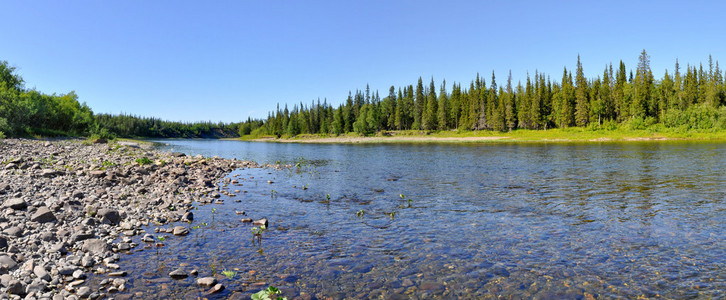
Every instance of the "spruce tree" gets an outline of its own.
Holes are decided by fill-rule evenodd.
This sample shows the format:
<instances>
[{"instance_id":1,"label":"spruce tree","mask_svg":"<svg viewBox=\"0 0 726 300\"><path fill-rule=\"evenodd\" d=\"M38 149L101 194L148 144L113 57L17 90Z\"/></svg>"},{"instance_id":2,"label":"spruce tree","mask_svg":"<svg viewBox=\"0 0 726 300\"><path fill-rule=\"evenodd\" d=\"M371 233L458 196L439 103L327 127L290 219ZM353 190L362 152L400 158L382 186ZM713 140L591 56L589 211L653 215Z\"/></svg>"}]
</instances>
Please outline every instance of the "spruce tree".
<instances>
[{"instance_id":1,"label":"spruce tree","mask_svg":"<svg viewBox=\"0 0 726 300\"><path fill-rule=\"evenodd\" d=\"M588 91L587 80L585 79L583 70L579 54L577 60L576 80L575 99L576 99L575 110L575 122L577 126L583 127L587 125L589 121L589 115L590 111L589 106Z\"/></svg>"},{"instance_id":2,"label":"spruce tree","mask_svg":"<svg viewBox=\"0 0 726 300\"><path fill-rule=\"evenodd\" d=\"M449 110L448 96L446 90L446 82L444 79L440 90L438 102L438 130L447 130L449 127L448 121L449 117L449 113L448 108Z\"/></svg>"}]
</instances>

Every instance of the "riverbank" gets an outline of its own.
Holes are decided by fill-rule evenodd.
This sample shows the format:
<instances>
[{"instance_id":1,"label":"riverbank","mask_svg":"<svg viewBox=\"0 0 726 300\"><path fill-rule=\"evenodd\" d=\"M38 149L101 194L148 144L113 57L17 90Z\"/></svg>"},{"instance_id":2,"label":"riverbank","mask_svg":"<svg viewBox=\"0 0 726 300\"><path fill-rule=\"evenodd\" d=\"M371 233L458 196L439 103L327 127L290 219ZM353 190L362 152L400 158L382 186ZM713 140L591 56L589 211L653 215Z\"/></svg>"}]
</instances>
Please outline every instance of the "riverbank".
<instances>
[{"instance_id":1,"label":"riverbank","mask_svg":"<svg viewBox=\"0 0 726 300\"><path fill-rule=\"evenodd\" d=\"M173 226L175 222L192 221L194 205L219 202L220 194L230 193L219 187L227 183L220 180L235 169L262 167L254 162L203 157L189 157L181 153L164 153L152 150L147 144L126 140L108 144L95 144L81 140L62 140L48 141L21 139L5 139L0 141L0 293L16 298L65 299L82 298L99 299L109 294L125 290L127 271L119 269L120 253L128 253L139 247L152 248L159 241L157 231L169 238L186 235L190 231L184 226ZM98 286L90 286L85 280L93 274L109 277ZM149 233L150 224L157 228ZM187 274L187 270L178 271Z\"/></svg>"},{"instance_id":2,"label":"riverbank","mask_svg":"<svg viewBox=\"0 0 726 300\"><path fill-rule=\"evenodd\" d=\"M481 131L443 131L437 132L415 131L392 131L381 133L375 136L363 136L352 134L335 136L331 135L300 135L293 137L276 138L271 136L255 138L241 138L243 140L263 142L344 144L375 143L514 143L523 142L527 143L614 142L645 141L670 141L674 140L691 141L726 141L726 131L686 131L666 130L662 128L654 128L639 130L622 129L606 130L596 130L581 128L569 128L565 129L535 130L516 130L509 132Z\"/></svg>"}]
</instances>

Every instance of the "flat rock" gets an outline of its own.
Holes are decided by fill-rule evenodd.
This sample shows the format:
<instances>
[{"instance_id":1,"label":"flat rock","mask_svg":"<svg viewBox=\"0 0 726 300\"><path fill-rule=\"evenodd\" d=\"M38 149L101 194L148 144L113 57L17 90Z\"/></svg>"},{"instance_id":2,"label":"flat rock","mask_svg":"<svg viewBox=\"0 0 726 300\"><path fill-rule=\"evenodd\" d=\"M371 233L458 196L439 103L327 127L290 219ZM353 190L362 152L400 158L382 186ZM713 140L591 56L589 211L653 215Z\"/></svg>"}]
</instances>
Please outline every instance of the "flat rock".
<instances>
[{"instance_id":1,"label":"flat rock","mask_svg":"<svg viewBox=\"0 0 726 300\"><path fill-rule=\"evenodd\" d=\"M113 277L123 277L127 275L127 272L125 271L115 271L117 272L112 272L108 273L108 276Z\"/></svg>"},{"instance_id":2,"label":"flat rock","mask_svg":"<svg viewBox=\"0 0 726 300\"><path fill-rule=\"evenodd\" d=\"M38 208L36 212L31 216L31 221L37 222L39 223L43 223L55 221L57 220L55 216L46 206L41 206L43 207Z\"/></svg>"},{"instance_id":3,"label":"flat rock","mask_svg":"<svg viewBox=\"0 0 726 300\"><path fill-rule=\"evenodd\" d=\"M101 178L106 176L106 172L102 170L94 170L89 172L89 176L95 178Z\"/></svg>"},{"instance_id":4,"label":"flat rock","mask_svg":"<svg viewBox=\"0 0 726 300\"><path fill-rule=\"evenodd\" d=\"M44 177L49 178L54 176L58 173L55 170L51 169L43 169L41 172L41 176Z\"/></svg>"},{"instance_id":5,"label":"flat rock","mask_svg":"<svg viewBox=\"0 0 726 300\"><path fill-rule=\"evenodd\" d=\"M85 240L83 244L81 249L85 252L89 252L92 254L99 254L103 253L109 249L108 245L104 240L98 239L87 239L89 240Z\"/></svg>"},{"instance_id":6,"label":"flat rock","mask_svg":"<svg viewBox=\"0 0 726 300\"><path fill-rule=\"evenodd\" d=\"M180 236L187 235L189 232L190 231L186 228L182 226L176 226L175 228L174 226L173 233L174 235L178 235Z\"/></svg>"},{"instance_id":7,"label":"flat rock","mask_svg":"<svg viewBox=\"0 0 726 300\"><path fill-rule=\"evenodd\" d=\"M197 279L197 284L200 286L206 287L210 287L216 284L217 283L217 279L213 277L205 277Z\"/></svg>"},{"instance_id":8,"label":"flat rock","mask_svg":"<svg viewBox=\"0 0 726 300\"><path fill-rule=\"evenodd\" d=\"M217 283L219 284L215 284L211 289L206 292L208 294L213 294L221 291L224 290L225 287L221 284Z\"/></svg>"},{"instance_id":9,"label":"flat rock","mask_svg":"<svg viewBox=\"0 0 726 300\"><path fill-rule=\"evenodd\" d=\"M15 210L22 210L28 207L28 203L25 201L19 198L13 198L6 201L5 200L4 206L7 207L11 208Z\"/></svg>"}]
</instances>

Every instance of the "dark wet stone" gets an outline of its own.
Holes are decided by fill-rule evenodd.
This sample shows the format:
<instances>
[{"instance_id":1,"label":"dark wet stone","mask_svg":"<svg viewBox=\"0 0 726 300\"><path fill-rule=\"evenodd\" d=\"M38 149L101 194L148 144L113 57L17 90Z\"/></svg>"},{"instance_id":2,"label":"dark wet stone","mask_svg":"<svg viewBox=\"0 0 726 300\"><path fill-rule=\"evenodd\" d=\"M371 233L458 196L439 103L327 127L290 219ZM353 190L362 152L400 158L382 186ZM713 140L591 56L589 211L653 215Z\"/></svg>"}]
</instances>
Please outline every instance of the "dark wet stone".
<instances>
[{"instance_id":1,"label":"dark wet stone","mask_svg":"<svg viewBox=\"0 0 726 300\"><path fill-rule=\"evenodd\" d=\"M8 242L6 238L1 236L0 237L0 250L3 250L7 248L8 246Z\"/></svg>"},{"instance_id":2,"label":"dark wet stone","mask_svg":"<svg viewBox=\"0 0 726 300\"><path fill-rule=\"evenodd\" d=\"M183 222L192 222L194 218L194 214L191 212L187 212L182 215L181 220Z\"/></svg>"},{"instance_id":3,"label":"dark wet stone","mask_svg":"<svg viewBox=\"0 0 726 300\"><path fill-rule=\"evenodd\" d=\"M224 290L225 287L221 284L217 283L219 284L215 284L211 289L206 292L208 294L213 294L221 291Z\"/></svg>"},{"instance_id":4,"label":"dark wet stone","mask_svg":"<svg viewBox=\"0 0 726 300\"><path fill-rule=\"evenodd\" d=\"M186 278L189 276L186 272L181 269L177 269L169 273L169 276L172 278L177 279L181 279Z\"/></svg>"},{"instance_id":5,"label":"dark wet stone","mask_svg":"<svg viewBox=\"0 0 726 300\"><path fill-rule=\"evenodd\" d=\"M429 291L433 293L439 293L444 291L445 289L445 285L439 282L431 281L424 281L426 282L422 282L419 286L419 289L426 291Z\"/></svg>"},{"instance_id":6,"label":"dark wet stone","mask_svg":"<svg viewBox=\"0 0 726 300\"><path fill-rule=\"evenodd\" d=\"M10 294L21 295L25 293L25 288L22 282L21 282L17 280L11 280L8 284L7 288L7 292Z\"/></svg>"}]
</instances>

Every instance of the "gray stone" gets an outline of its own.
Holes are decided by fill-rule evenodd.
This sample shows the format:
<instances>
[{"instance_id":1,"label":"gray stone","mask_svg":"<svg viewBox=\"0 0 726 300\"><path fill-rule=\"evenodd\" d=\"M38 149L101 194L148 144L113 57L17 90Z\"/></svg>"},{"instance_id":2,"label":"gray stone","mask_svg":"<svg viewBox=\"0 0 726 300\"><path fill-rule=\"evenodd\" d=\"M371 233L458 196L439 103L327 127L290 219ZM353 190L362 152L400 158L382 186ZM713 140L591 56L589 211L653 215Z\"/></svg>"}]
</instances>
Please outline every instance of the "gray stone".
<instances>
[{"instance_id":1,"label":"gray stone","mask_svg":"<svg viewBox=\"0 0 726 300\"><path fill-rule=\"evenodd\" d=\"M17 263L13 259L6 255L2 255L1 257L0 255L0 267L4 265L7 270L13 270L16 266L17 268Z\"/></svg>"},{"instance_id":2,"label":"gray stone","mask_svg":"<svg viewBox=\"0 0 726 300\"><path fill-rule=\"evenodd\" d=\"M11 208L15 210L22 210L27 208L29 204L25 201L19 198L12 198L14 199L9 199L5 201L4 206L7 207Z\"/></svg>"},{"instance_id":3,"label":"gray stone","mask_svg":"<svg viewBox=\"0 0 726 300\"><path fill-rule=\"evenodd\" d=\"M169 273L169 275L171 278L178 279L182 279L188 277L189 275L181 269L177 269Z\"/></svg>"},{"instance_id":4,"label":"gray stone","mask_svg":"<svg viewBox=\"0 0 726 300\"><path fill-rule=\"evenodd\" d=\"M54 176L58 173L55 170L51 169L43 169L41 172L41 176L44 177L49 178Z\"/></svg>"},{"instance_id":5,"label":"gray stone","mask_svg":"<svg viewBox=\"0 0 726 300\"><path fill-rule=\"evenodd\" d=\"M253 225L258 226L267 226L268 224L268 220L265 218L262 219L253 221Z\"/></svg>"},{"instance_id":6,"label":"gray stone","mask_svg":"<svg viewBox=\"0 0 726 300\"><path fill-rule=\"evenodd\" d=\"M182 235L180 236L187 235L189 232L190 231L186 228L182 226L176 226L175 228L174 226L173 234L176 235Z\"/></svg>"},{"instance_id":7,"label":"gray stone","mask_svg":"<svg viewBox=\"0 0 726 300\"><path fill-rule=\"evenodd\" d=\"M113 277L122 277L127 275L127 272L125 271L118 271L116 272L112 272L108 273L108 276Z\"/></svg>"},{"instance_id":8,"label":"gray stone","mask_svg":"<svg viewBox=\"0 0 726 300\"><path fill-rule=\"evenodd\" d=\"M215 284L211 289L207 291L207 294L213 294L221 291L224 290L225 287L221 284Z\"/></svg>"},{"instance_id":9,"label":"gray stone","mask_svg":"<svg viewBox=\"0 0 726 300\"><path fill-rule=\"evenodd\" d=\"M50 281L51 279L50 275L48 273L43 266L38 265L34 267L33 272L36 276L42 280L46 281Z\"/></svg>"},{"instance_id":10,"label":"gray stone","mask_svg":"<svg viewBox=\"0 0 726 300\"><path fill-rule=\"evenodd\" d=\"M6 238L1 236L0 237L0 250L3 250L7 248L8 246L8 242Z\"/></svg>"},{"instance_id":11,"label":"gray stone","mask_svg":"<svg viewBox=\"0 0 726 300\"><path fill-rule=\"evenodd\" d=\"M106 172L102 170L94 170L89 172L89 176L95 178L101 178L106 176Z\"/></svg>"},{"instance_id":12,"label":"gray stone","mask_svg":"<svg viewBox=\"0 0 726 300\"><path fill-rule=\"evenodd\" d=\"M79 232L81 233L76 233L71 236L70 239L71 243L75 243L81 241L87 240L93 238L94 236L93 234L86 232Z\"/></svg>"},{"instance_id":13,"label":"gray stone","mask_svg":"<svg viewBox=\"0 0 726 300\"><path fill-rule=\"evenodd\" d=\"M92 254L99 254L103 253L109 249L107 244L104 240L98 239L87 239L89 240L85 240L83 244L81 249L85 252L89 252Z\"/></svg>"},{"instance_id":14,"label":"gray stone","mask_svg":"<svg viewBox=\"0 0 726 300\"><path fill-rule=\"evenodd\" d=\"M23 234L23 229L17 226L13 226L4 230L4 233L10 236L17 237L21 237Z\"/></svg>"},{"instance_id":15,"label":"gray stone","mask_svg":"<svg viewBox=\"0 0 726 300\"><path fill-rule=\"evenodd\" d=\"M150 234L146 234L142 237L142 241L145 242L149 243L154 242L154 239L152 235Z\"/></svg>"},{"instance_id":16,"label":"gray stone","mask_svg":"<svg viewBox=\"0 0 726 300\"><path fill-rule=\"evenodd\" d=\"M103 209L99 209L97 215L103 219L104 223L109 223L114 225L118 224L121 220L120 214L117 210L106 208L101 208Z\"/></svg>"},{"instance_id":17,"label":"gray stone","mask_svg":"<svg viewBox=\"0 0 726 300\"><path fill-rule=\"evenodd\" d=\"M210 287L216 284L217 283L217 279L213 277L205 277L197 279L197 284L200 286L206 287Z\"/></svg>"},{"instance_id":18,"label":"gray stone","mask_svg":"<svg viewBox=\"0 0 726 300\"><path fill-rule=\"evenodd\" d=\"M194 216L192 212L187 212L182 215L181 220L183 222L192 222L194 218Z\"/></svg>"},{"instance_id":19,"label":"gray stone","mask_svg":"<svg viewBox=\"0 0 726 300\"><path fill-rule=\"evenodd\" d=\"M76 270L72 273L72 277L75 279L85 279L86 277L85 273L81 270Z\"/></svg>"},{"instance_id":20,"label":"gray stone","mask_svg":"<svg viewBox=\"0 0 726 300\"><path fill-rule=\"evenodd\" d=\"M43 223L55 221L57 220L53 213L45 206L41 206L43 207L38 208L36 212L31 216L31 221L37 222L39 223Z\"/></svg>"},{"instance_id":21,"label":"gray stone","mask_svg":"<svg viewBox=\"0 0 726 300\"><path fill-rule=\"evenodd\" d=\"M68 251L66 247L64 242L60 242L50 246L49 250L52 252L57 252L61 254L67 254Z\"/></svg>"},{"instance_id":22,"label":"gray stone","mask_svg":"<svg viewBox=\"0 0 726 300\"><path fill-rule=\"evenodd\" d=\"M129 243L120 243L117 245L117 249L121 251L127 251L131 249L132 249L132 245Z\"/></svg>"},{"instance_id":23,"label":"gray stone","mask_svg":"<svg viewBox=\"0 0 726 300\"><path fill-rule=\"evenodd\" d=\"M77 290L76 295L81 298L88 298L91 294L92 292L90 288L85 286L83 287L81 287Z\"/></svg>"}]
</instances>

